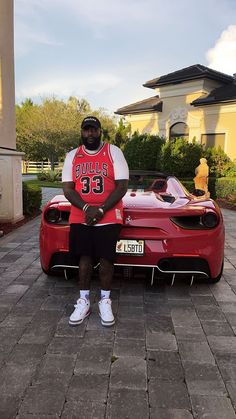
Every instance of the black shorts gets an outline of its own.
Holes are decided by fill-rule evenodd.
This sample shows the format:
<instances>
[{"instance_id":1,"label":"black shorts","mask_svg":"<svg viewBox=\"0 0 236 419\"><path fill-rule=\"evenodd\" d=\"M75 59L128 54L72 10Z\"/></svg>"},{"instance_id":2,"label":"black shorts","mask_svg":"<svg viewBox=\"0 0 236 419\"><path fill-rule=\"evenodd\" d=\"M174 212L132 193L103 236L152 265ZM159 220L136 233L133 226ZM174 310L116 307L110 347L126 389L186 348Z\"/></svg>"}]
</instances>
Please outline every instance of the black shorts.
<instances>
[{"instance_id":1,"label":"black shorts","mask_svg":"<svg viewBox=\"0 0 236 419\"><path fill-rule=\"evenodd\" d=\"M71 224L70 228L69 243L69 249L71 254L76 257L81 256L91 256L95 262L101 258L103 258L113 262L115 258L116 252L116 243L118 239L121 228L121 224L109 224L101 226L90 226L82 224Z\"/></svg>"}]
</instances>

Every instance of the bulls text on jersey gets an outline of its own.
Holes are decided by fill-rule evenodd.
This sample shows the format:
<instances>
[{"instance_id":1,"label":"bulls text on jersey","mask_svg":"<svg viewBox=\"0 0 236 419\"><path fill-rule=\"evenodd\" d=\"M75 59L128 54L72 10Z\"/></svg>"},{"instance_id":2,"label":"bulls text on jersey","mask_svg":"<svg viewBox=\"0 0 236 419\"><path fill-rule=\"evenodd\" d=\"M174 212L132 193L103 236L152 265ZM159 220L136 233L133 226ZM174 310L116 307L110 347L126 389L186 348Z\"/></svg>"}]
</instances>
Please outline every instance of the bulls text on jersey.
<instances>
[{"instance_id":1,"label":"bulls text on jersey","mask_svg":"<svg viewBox=\"0 0 236 419\"><path fill-rule=\"evenodd\" d=\"M75 166L75 176L77 180L81 175L91 175L95 174L100 175L107 177L108 175L108 167L107 163L95 162L82 162L84 163L80 163Z\"/></svg>"}]
</instances>

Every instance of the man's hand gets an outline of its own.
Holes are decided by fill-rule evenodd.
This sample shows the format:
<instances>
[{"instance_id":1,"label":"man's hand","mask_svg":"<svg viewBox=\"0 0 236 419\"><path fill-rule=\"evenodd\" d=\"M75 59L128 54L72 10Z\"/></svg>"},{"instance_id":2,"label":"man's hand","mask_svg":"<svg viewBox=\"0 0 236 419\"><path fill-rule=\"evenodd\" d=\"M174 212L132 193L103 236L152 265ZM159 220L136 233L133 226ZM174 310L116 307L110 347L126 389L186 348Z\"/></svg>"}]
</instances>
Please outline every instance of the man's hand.
<instances>
[{"instance_id":1,"label":"man's hand","mask_svg":"<svg viewBox=\"0 0 236 419\"><path fill-rule=\"evenodd\" d=\"M89 225L93 225L95 224L103 218L103 211L99 210L99 207L97 206L92 206L90 205L86 211L85 220L86 224Z\"/></svg>"}]
</instances>

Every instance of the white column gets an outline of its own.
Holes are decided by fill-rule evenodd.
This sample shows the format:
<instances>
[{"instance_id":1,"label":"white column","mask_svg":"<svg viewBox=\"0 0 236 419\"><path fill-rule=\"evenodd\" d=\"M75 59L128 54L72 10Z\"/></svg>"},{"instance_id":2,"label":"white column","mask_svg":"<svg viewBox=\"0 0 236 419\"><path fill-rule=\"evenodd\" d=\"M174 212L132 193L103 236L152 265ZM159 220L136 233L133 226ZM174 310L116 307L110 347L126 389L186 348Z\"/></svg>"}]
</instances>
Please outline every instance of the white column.
<instances>
[{"instance_id":1,"label":"white column","mask_svg":"<svg viewBox=\"0 0 236 419\"><path fill-rule=\"evenodd\" d=\"M23 153L16 152L15 106L14 68L14 53L13 0L0 0L0 222L15 222L23 218L22 203L22 187L21 160Z\"/></svg>"}]
</instances>

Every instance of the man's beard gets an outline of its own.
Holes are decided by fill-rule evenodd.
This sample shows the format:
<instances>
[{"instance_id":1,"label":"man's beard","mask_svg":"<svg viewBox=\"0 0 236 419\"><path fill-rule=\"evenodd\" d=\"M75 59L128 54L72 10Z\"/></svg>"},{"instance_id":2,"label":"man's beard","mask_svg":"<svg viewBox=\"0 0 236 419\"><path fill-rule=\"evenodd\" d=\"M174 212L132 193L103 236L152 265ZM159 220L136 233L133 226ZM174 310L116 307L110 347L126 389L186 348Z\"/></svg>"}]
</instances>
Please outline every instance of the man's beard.
<instances>
[{"instance_id":1,"label":"man's beard","mask_svg":"<svg viewBox=\"0 0 236 419\"><path fill-rule=\"evenodd\" d=\"M97 150L99 148L101 140L101 135L100 135L97 137L93 137L85 138L82 134L81 139L82 137L82 142L86 149L91 150ZM92 138L93 140L93 142L88 141Z\"/></svg>"}]
</instances>

